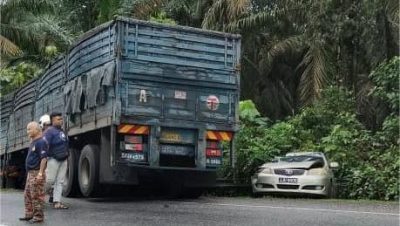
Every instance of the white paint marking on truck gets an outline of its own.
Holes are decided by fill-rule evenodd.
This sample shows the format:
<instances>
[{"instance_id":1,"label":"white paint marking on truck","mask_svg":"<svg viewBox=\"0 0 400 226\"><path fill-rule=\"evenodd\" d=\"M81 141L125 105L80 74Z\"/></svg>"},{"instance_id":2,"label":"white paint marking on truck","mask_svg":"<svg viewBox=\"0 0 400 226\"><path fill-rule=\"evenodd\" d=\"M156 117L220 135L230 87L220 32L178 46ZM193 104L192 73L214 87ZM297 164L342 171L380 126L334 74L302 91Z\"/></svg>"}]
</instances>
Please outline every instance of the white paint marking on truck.
<instances>
[{"instance_id":1,"label":"white paint marking on truck","mask_svg":"<svg viewBox=\"0 0 400 226\"><path fill-rule=\"evenodd\" d=\"M140 90L140 93L139 102L142 102L146 103L147 101L147 99L146 90Z\"/></svg>"}]
</instances>

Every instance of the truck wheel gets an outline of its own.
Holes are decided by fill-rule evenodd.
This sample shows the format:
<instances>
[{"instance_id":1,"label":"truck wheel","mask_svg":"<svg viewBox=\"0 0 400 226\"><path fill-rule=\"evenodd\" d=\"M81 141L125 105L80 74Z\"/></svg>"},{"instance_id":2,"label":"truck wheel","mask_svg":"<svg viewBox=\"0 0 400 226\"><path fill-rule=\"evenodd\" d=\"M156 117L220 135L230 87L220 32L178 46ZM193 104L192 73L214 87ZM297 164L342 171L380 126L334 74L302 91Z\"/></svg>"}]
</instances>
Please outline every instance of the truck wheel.
<instances>
[{"instance_id":1,"label":"truck wheel","mask_svg":"<svg viewBox=\"0 0 400 226\"><path fill-rule=\"evenodd\" d=\"M78 171L78 178L80 190L83 196L87 197L95 195L98 189L99 165L99 149L97 145L86 145L82 150L79 160Z\"/></svg>"},{"instance_id":2,"label":"truck wheel","mask_svg":"<svg viewBox=\"0 0 400 226\"><path fill-rule=\"evenodd\" d=\"M70 154L68 158L68 165L67 174L64 181L63 190L63 195L67 197L73 197L77 196L79 192L78 177L78 172L77 174L78 169L78 165L79 155L78 150L71 148L70 149Z\"/></svg>"}]
</instances>

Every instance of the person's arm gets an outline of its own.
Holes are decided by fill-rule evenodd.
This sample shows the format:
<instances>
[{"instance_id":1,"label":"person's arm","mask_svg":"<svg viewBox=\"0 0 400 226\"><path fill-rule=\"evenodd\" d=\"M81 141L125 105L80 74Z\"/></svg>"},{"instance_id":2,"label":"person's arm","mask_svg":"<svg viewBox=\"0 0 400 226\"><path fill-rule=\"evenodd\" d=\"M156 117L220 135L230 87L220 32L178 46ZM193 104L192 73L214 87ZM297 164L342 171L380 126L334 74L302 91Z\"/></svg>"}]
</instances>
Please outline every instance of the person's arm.
<instances>
[{"instance_id":1,"label":"person's arm","mask_svg":"<svg viewBox=\"0 0 400 226\"><path fill-rule=\"evenodd\" d=\"M40 141L40 145L39 143L36 148L39 148L37 149L39 152L41 160L40 163L40 167L39 172L36 178L36 179L41 180L43 179L43 175L47 166L47 152L48 146L47 144L43 139L41 143Z\"/></svg>"},{"instance_id":2,"label":"person's arm","mask_svg":"<svg viewBox=\"0 0 400 226\"><path fill-rule=\"evenodd\" d=\"M47 158L42 158L40 163L40 167L39 172L36 178L36 179L41 180L43 180L43 175L47 166Z\"/></svg>"}]
</instances>

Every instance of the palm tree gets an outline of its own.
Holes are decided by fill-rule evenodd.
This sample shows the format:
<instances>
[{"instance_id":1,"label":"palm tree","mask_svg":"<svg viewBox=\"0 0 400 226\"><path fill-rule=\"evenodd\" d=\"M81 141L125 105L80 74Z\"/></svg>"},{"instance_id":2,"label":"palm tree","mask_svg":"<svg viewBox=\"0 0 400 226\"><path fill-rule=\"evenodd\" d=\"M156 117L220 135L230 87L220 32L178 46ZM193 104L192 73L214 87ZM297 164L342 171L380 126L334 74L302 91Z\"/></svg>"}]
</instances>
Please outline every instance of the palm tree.
<instances>
[{"instance_id":1,"label":"palm tree","mask_svg":"<svg viewBox=\"0 0 400 226\"><path fill-rule=\"evenodd\" d=\"M261 111L268 114L273 118L277 118L294 113L299 102L302 106L310 104L320 96L320 91L327 82L327 53L323 48L320 41L308 38L302 23L306 18L302 10L311 9L302 2L294 2L290 4L286 1L272 1L268 4L260 5L252 5L250 1L243 0L233 1L219 0L210 8L203 22L203 28L214 29L232 32L241 32L244 38L256 41L244 41L243 62L244 70L242 74L245 78L250 75L253 79L244 79L244 81L252 81L259 86L254 90L249 83L247 89L254 93L247 95L265 108L274 110ZM287 62L294 59L297 63ZM299 58L298 54L303 55L303 59ZM246 95L246 87L243 94Z\"/></svg>"},{"instance_id":2,"label":"palm tree","mask_svg":"<svg viewBox=\"0 0 400 226\"><path fill-rule=\"evenodd\" d=\"M386 39L391 48L382 48L381 42L376 41L379 37L371 38L372 28L376 31L385 26L376 26L377 9L382 9L383 15L394 15L398 10L398 2L393 0L379 1L321 1L303 0L299 1L287 0L256 1L234 0L230 1L216 0L208 12L203 22L203 28L234 32L239 32L243 35L242 87L242 95L246 98L252 98L261 107L260 111L274 118L281 118L295 111L300 108L311 104L320 97L321 91L328 84L334 84L344 86L357 93L358 76L362 74L368 74L375 63L370 62L369 58L380 62L388 56L389 52L378 58L372 54L368 53L369 49L379 48L392 51L398 48L398 44L393 43L393 34L398 34L398 17L386 17L396 30L385 29L385 35L379 39Z\"/></svg>"},{"instance_id":3,"label":"palm tree","mask_svg":"<svg viewBox=\"0 0 400 226\"><path fill-rule=\"evenodd\" d=\"M16 46L23 51L23 54L19 54L18 60L25 59L43 64L47 63L43 58L44 48L48 45L56 45L61 49L65 48L72 42L72 34L62 26L63 20L57 16L57 9L54 1L46 0L35 0L31 1L15 0L9 0L2 3L1 24L2 44L8 43L7 46L10 46L8 40L14 43L14 53L21 53L17 51ZM2 50L2 56L6 53Z\"/></svg>"}]
</instances>

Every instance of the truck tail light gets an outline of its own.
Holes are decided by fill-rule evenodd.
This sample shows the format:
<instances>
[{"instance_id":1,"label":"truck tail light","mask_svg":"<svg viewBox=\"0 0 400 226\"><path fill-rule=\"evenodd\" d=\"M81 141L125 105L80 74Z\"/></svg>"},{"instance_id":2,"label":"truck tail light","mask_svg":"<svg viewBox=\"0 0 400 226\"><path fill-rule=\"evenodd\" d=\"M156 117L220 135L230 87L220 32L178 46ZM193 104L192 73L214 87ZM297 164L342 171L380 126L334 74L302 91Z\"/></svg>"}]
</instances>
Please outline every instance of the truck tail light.
<instances>
[{"instance_id":1,"label":"truck tail light","mask_svg":"<svg viewBox=\"0 0 400 226\"><path fill-rule=\"evenodd\" d=\"M217 167L221 165L222 163L222 146L220 142L220 140L216 140L208 139L206 141L206 147L205 151L206 159L206 163L207 167Z\"/></svg>"},{"instance_id":2,"label":"truck tail light","mask_svg":"<svg viewBox=\"0 0 400 226\"><path fill-rule=\"evenodd\" d=\"M221 150L215 149L206 149L206 157L221 157L222 155Z\"/></svg>"},{"instance_id":3,"label":"truck tail light","mask_svg":"<svg viewBox=\"0 0 400 226\"><path fill-rule=\"evenodd\" d=\"M129 135L125 135L124 138L125 143L139 144L143 143L143 137L139 135L135 135L133 136Z\"/></svg>"},{"instance_id":4,"label":"truck tail light","mask_svg":"<svg viewBox=\"0 0 400 226\"><path fill-rule=\"evenodd\" d=\"M140 152L143 152L143 144L135 144L125 143L125 150Z\"/></svg>"}]
</instances>

